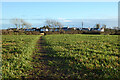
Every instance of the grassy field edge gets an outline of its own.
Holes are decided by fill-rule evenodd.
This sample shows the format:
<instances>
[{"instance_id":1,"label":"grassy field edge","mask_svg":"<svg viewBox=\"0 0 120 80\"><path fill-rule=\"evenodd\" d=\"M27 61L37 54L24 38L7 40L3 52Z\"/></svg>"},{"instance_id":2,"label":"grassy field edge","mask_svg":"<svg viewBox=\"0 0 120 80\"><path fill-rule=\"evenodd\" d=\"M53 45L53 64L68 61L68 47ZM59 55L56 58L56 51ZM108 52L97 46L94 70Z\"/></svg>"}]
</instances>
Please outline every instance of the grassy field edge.
<instances>
[{"instance_id":1,"label":"grassy field edge","mask_svg":"<svg viewBox=\"0 0 120 80\"><path fill-rule=\"evenodd\" d=\"M13 51L13 53L8 53L4 52L4 46L3 49L2 57L3 55L2 60L2 66L3 64L2 69L2 77L3 79L7 78L11 79L9 78L21 78L21 76L23 77L28 76L27 72L28 73L30 69L33 69L33 66L31 64L32 59L31 57L35 48L36 43L40 37L39 35L35 36L36 35L30 36L32 35L25 36L27 35L21 35L17 36L13 35L14 36L10 36L17 40L15 43L17 45L13 46L12 44L14 50ZM16 50L14 53L14 51L17 47L18 51L18 54ZM11 38L11 40L11 45L14 41L13 39L13 42ZM6 42L5 47L6 45L7 44L8 48L9 46L7 43ZM7 36L6 37L7 39ZM9 41L10 43L10 40ZM3 43L4 45L4 42ZM8 58L9 57L11 58Z\"/></svg>"}]
</instances>

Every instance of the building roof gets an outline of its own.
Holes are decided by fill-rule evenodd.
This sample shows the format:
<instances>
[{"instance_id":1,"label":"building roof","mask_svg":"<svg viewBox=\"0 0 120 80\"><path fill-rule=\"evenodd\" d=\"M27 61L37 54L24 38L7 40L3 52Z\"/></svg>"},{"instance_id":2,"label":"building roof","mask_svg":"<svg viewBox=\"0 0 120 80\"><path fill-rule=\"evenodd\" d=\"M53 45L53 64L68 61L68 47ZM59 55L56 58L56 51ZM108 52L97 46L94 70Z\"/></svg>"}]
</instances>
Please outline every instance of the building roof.
<instances>
[{"instance_id":1,"label":"building roof","mask_svg":"<svg viewBox=\"0 0 120 80\"><path fill-rule=\"evenodd\" d=\"M89 30L98 30L98 28L92 28Z\"/></svg>"},{"instance_id":2,"label":"building roof","mask_svg":"<svg viewBox=\"0 0 120 80\"><path fill-rule=\"evenodd\" d=\"M68 27L64 27L61 29L68 29Z\"/></svg>"}]
</instances>

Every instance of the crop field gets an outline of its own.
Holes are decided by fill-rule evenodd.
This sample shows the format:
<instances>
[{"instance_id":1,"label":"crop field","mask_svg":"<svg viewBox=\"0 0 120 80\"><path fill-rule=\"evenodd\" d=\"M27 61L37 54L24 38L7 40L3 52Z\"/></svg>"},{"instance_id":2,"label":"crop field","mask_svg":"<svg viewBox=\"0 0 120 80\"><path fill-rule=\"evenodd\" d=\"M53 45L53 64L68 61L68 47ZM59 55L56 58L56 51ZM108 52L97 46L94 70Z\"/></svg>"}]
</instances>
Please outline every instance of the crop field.
<instances>
[{"instance_id":1,"label":"crop field","mask_svg":"<svg viewBox=\"0 0 120 80\"><path fill-rule=\"evenodd\" d=\"M71 35L68 34L64 35L47 35L42 38L46 41L45 44L45 49L48 51L48 55L54 58L55 59L56 57L56 60L53 60L49 62L49 63L50 66L54 66L57 73L56 74L56 75L60 73L61 71L62 75L61 77L65 78L69 78L86 79L95 79L99 80L103 79L111 80L115 80L120 79L120 54L119 52L120 46L117 35L85 35L77 34Z\"/></svg>"},{"instance_id":2,"label":"crop field","mask_svg":"<svg viewBox=\"0 0 120 80\"><path fill-rule=\"evenodd\" d=\"M19 36L15 35L3 35L2 38L2 76L3 80L5 78L13 79L14 78L18 78L22 76L27 76L27 72L34 67L31 66L33 65L30 65L31 60L32 60L31 56L33 52L34 48L36 44L36 42L39 38L41 36L36 35L38 36L32 35L17 35Z\"/></svg>"},{"instance_id":3,"label":"crop field","mask_svg":"<svg viewBox=\"0 0 120 80\"><path fill-rule=\"evenodd\" d=\"M56 35L48 35L42 36L40 39L40 35L3 35L2 38L2 78L12 78L10 79L17 78L21 78L22 76L27 77L29 76L29 73L33 73L37 77L43 77L42 79L46 78L44 77L50 77L46 79L50 80L49 79L49 78L56 79L72 79L93 80L119 80L120 78L120 55L119 51L120 47L120 42L118 39L118 35L93 35L73 34L60 34ZM34 50L36 51L33 55ZM32 64L32 60L33 62L35 64ZM35 46L37 43L37 47ZM34 58L32 57L34 54ZM43 43L38 43L41 42Z\"/></svg>"}]
</instances>

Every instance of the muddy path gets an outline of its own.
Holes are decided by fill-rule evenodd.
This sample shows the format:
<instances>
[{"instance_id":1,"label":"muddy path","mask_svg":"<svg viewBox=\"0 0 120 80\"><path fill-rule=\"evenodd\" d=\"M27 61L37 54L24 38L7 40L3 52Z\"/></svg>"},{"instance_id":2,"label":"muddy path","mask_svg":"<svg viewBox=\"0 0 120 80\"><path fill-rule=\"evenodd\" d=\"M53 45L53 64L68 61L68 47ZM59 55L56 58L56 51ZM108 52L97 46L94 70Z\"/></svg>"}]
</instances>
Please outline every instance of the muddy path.
<instances>
[{"instance_id":1,"label":"muddy path","mask_svg":"<svg viewBox=\"0 0 120 80\"><path fill-rule=\"evenodd\" d=\"M38 39L37 44L35 48L36 48L35 52L34 52L32 57L33 59L32 63L33 67L33 71L32 69L29 74L31 76L29 78L41 80L54 80L58 79L57 75L55 73L56 71L55 66L52 66L48 64L54 60L52 56L51 58L48 54L50 54L44 49L45 45L44 44L44 40L42 39L42 35L39 40Z\"/></svg>"}]
</instances>

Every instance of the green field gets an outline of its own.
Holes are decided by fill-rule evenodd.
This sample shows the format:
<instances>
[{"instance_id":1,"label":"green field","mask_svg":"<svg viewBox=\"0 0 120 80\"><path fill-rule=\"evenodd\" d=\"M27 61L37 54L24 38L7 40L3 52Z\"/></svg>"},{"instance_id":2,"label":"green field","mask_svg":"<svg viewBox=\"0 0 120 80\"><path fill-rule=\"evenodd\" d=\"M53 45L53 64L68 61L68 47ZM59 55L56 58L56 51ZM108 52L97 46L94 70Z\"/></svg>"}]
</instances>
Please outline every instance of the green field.
<instances>
[{"instance_id":1,"label":"green field","mask_svg":"<svg viewBox=\"0 0 120 80\"><path fill-rule=\"evenodd\" d=\"M55 58L59 58L63 60L61 61L53 61L49 63L51 66L54 65L65 65L61 67L63 68L55 66L59 69L57 70L61 70L67 79L70 76L76 77L79 79L116 79L120 79L120 52L119 54L120 45L118 41L118 36L116 35L82 35L76 34L72 35L48 35L44 37L43 37L46 42L46 48L50 54L48 55L51 56Z\"/></svg>"},{"instance_id":2,"label":"green field","mask_svg":"<svg viewBox=\"0 0 120 80\"><path fill-rule=\"evenodd\" d=\"M32 59L31 56L34 50L35 44L36 46L36 41L38 40L40 36L30 35L3 35L2 38L2 78L20 78L22 76L27 76L27 72L31 69L33 69L32 65L30 63Z\"/></svg>"},{"instance_id":3,"label":"green field","mask_svg":"<svg viewBox=\"0 0 120 80\"><path fill-rule=\"evenodd\" d=\"M49 66L49 69L55 70L51 72L53 73L49 73L50 72L48 69L49 76L49 77L65 79L72 79L70 78L77 79L81 79L86 80L84 79L91 80L115 80L120 79L120 54L119 52L120 46L117 35L92 35L72 34L62 34L60 35L48 35L42 36L42 38L44 41L43 48L47 51L48 61L46 66ZM28 76L27 73L29 73L29 69L34 70L31 63L32 59L33 52L36 48L35 47L36 43L40 37L39 35L3 35L2 38L2 77L5 78L19 78L22 76ZM38 53L37 57L38 56L45 53ZM36 60L39 64L40 59Z\"/></svg>"}]
</instances>

